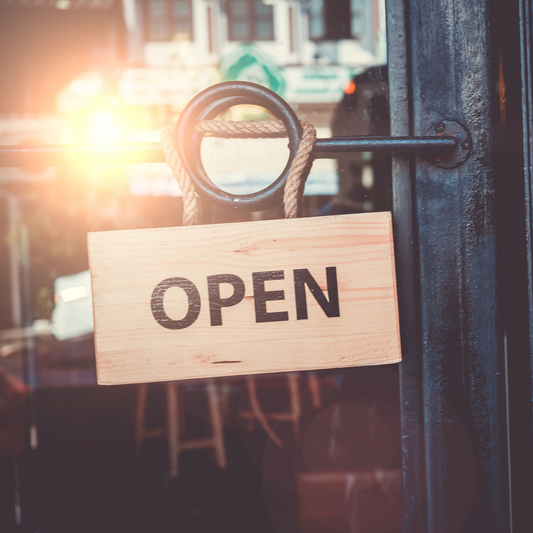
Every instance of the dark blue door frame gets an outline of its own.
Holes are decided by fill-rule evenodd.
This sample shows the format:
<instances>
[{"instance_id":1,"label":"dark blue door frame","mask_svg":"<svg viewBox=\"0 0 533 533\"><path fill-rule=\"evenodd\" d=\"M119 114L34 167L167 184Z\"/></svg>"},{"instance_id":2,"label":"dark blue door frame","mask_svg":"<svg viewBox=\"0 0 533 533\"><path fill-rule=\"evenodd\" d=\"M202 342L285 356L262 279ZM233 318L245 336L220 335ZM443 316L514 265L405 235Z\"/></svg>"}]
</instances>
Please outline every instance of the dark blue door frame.
<instances>
[{"instance_id":1,"label":"dark blue door frame","mask_svg":"<svg viewBox=\"0 0 533 533\"><path fill-rule=\"evenodd\" d=\"M531 160L533 151L533 78L527 68L523 90L525 105L521 106L520 75L531 62L531 8L529 0L502 2L487 0L387 0L388 53L392 135L422 135L438 120L455 119L468 128L473 140L472 154L465 164L454 170L438 169L421 156L409 158L397 154L393 161L394 224L403 354L401 377L405 532L481 531L485 532L532 531L531 490L533 443L531 427L531 359L529 321L533 307L532 297L528 308L528 293L533 294L532 272ZM524 193L522 149L522 117L526 117L525 134L527 197Z\"/></svg>"}]
</instances>

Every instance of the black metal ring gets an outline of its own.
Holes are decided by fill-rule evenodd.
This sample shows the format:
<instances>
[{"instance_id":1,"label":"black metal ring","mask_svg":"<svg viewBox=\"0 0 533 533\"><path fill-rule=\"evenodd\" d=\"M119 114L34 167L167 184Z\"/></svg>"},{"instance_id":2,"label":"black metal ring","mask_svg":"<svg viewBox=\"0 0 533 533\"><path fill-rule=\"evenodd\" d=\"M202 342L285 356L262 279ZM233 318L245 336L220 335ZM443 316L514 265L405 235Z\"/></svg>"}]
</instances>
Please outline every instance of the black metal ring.
<instances>
[{"instance_id":1,"label":"black metal ring","mask_svg":"<svg viewBox=\"0 0 533 533\"><path fill-rule=\"evenodd\" d=\"M216 101L201 112L197 120L209 120L213 119L219 114L233 106L238 105L252 105L256 102L249 98L237 97L228 97L221 100ZM203 133L192 133L189 145L187 146L191 160L196 166L196 170L203 180L211 186L215 190L221 190L211 180L204 168L201 156L201 145L204 135Z\"/></svg>"},{"instance_id":2,"label":"black metal ring","mask_svg":"<svg viewBox=\"0 0 533 533\"><path fill-rule=\"evenodd\" d=\"M212 86L200 93L189 103L181 114L174 131L175 142L184 166L194 183L196 191L203 197L221 206L254 211L265 209L272 206L282 198L286 180L302 136L302 128L293 110L277 95L264 87L248 82L226 82ZM246 195L236 195L223 191L211 182L206 173L201 162L200 147L204 133L193 133L194 123L199 120L211 119L228 108L240 104L253 104L263 107L284 123L289 139L290 155L286 166L281 175L270 185L258 192Z\"/></svg>"}]
</instances>

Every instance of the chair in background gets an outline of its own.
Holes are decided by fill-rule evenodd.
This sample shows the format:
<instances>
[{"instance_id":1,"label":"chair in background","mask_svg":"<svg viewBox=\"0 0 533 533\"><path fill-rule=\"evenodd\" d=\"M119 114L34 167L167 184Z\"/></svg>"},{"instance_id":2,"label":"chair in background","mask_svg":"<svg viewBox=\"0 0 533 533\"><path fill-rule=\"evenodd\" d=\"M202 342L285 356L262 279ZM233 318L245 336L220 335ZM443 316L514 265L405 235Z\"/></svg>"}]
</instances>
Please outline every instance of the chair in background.
<instances>
[{"instance_id":1,"label":"chair in background","mask_svg":"<svg viewBox=\"0 0 533 533\"><path fill-rule=\"evenodd\" d=\"M279 447L283 447L283 443L281 439L271 427L269 420L290 422L293 427L294 442L298 443L300 439L300 429L302 413L302 404L300 394L300 377L306 378L310 393L313 409L318 410L322 407L322 400L319 381L315 372L297 373L291 372L285 374L286 383L289 396L289 410L280 412L264 411L260 404L257 392L257 380L262 378L257 376L246 376L246 383L249 399L249 409L238 413L239 417L249 421L251 427L256 420L274 443Z\"/></svg>"},{"instance_id":2,"label":"chair in background","mask_svg":"<svg viewBox=\"0 0 533 533\"><path fill-rule=\"evenodd\" d=\"M222 410L219 395L214 380L208 378L205 382L209 414L209 423L212 434L207 438L182 440L179 435L185 430L185 408L184 400L180 400L179 382L165 382L166 410L166 427L161 427L149 429L145 429L146 406L148 394L148 384L140 384L137 389L136 424L135 442L137 458L140 458L143 439L148 437L163 436L167 437L169 448L169 473L170 477L177 477L179 470L179 456L182 452L195 449L214 449L217 463L220 469L227 469L227 460L224 439Z\"/></svg>"}]
</instances>

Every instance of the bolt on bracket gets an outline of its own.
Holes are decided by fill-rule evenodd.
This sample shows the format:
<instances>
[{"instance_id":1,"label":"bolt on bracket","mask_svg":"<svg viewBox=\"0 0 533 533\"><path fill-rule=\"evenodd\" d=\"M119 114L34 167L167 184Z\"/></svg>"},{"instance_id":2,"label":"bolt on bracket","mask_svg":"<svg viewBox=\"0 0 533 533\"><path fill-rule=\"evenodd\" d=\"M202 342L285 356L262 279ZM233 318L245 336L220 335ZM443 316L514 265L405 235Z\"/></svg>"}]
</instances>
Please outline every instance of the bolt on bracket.
<instances>
[{"instance_id":1,"label":"bolt on bracket","mask_svg":"<svg viewBox=\"0 0 533 533\"><path fill-rule=\"evenodd\" d=\"M452 137L456 139L456 145L455 150L446 153L436 154L434 153L426 154L426 158L435 166L439 168L452 169L459 167L466 162L470 155L472 150L472 139L467 129L457 121L453 120L441 120L441 121L433 123L427 132L426 136L439 137Z\"/></svg>"}]
</instances>

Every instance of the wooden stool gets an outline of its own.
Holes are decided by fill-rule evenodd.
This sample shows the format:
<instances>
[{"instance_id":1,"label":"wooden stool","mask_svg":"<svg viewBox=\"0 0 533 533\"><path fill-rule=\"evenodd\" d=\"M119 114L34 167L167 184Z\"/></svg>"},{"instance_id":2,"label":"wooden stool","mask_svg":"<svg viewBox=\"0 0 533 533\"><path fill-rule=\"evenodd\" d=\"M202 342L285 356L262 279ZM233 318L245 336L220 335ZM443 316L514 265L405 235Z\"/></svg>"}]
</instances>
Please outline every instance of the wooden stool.
<instances>
[{"instance_id":1,"label":"wooden stool","mask_svg":"<svg viewBox=\"0 0 533 533\"><path fill-rule=\"evenodd\" d=\"M253 424L253 420L257 420L261 426L276 445L281 448L283 447L283 442L269 424L268 419L282 421L286 421L292 423L295 442L299 442L300 436L300 420L302 412L301 404L298 386L299 378L298 373L285 373L290 400L290 410L287 412L264 412L260 405L257 394L256 376L246 376L246 381L250 405L250 410L239 413L239 417L248 420Z\"/></svg>"},{"instance_id":2,"label":"wooden stool","mask_svg":"<svg viewBox=\"0 0 533 533\"><path fill-rule=\"evenodd\" d=\"M157 428L146 430L144 426L148 388L147 384L139 385L137 391L136 426L135 442L137 459L141 456L142 441L147 437L165 435L169 444L170 469L169 476L176 477L178 473L179 454L185 450L214 448L218 467L224 470L227 466L227 461L223 435L223 421L219 396L214 381L206 379L206 391L208 400L209 418L213 436L207 438L190 440L180 440L180 431L184 429L185 418L184 405L179 399L178 382L166 382L165 387L167 410L167 421L166 428Z\"/></svg>"},{"instance_id":3,"label":"wooden stool","mask_svg":"<svg viewBox=\"0 0 533 533\"><path fill-rule=\"evenodd\" d=\"M260 405L257 394L256 376L247 376L246 381L250 404L250 409L239 413L238 417L246 419L252 424L256 419L261 426L277 446L283 447L282 441L269 424L267 419L289 422L293 424L293 431L295 442L299 442L300 438L300 421L302 414L302 408L299 387L299 373L285 373L290 400L290 410L287 412L264 412ZM320 387L320 382L315 371L309 371L304 373L310 392L312 405L313 409L318 410L322 408L322 397Z\"/></svg>"}]
</instances>

